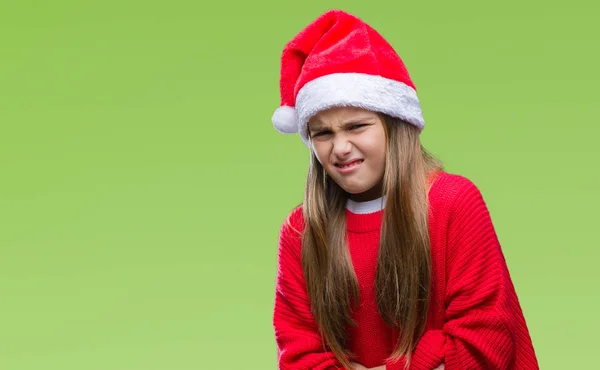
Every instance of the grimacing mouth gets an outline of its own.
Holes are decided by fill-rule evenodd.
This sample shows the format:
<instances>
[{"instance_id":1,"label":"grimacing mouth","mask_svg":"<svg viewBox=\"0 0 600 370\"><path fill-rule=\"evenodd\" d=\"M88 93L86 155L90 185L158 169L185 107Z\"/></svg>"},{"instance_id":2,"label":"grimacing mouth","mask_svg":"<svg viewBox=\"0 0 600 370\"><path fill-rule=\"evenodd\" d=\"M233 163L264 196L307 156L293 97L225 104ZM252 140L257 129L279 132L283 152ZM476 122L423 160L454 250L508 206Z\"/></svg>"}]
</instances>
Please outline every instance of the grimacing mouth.
<instances>
[{"instance_id":1,"label":"grimacing mouth","mask_svg":"<svg viewBox=\"0 0 600 370\"><path fill-rule=\"evenodd\" d=\"M364 159L353 159L353 160L342 162L338 162L334 163L335 166L340 168L348 165L353 164L353 163L358 161L360 163L364 162Z\"/></svg>"}]
</instances>

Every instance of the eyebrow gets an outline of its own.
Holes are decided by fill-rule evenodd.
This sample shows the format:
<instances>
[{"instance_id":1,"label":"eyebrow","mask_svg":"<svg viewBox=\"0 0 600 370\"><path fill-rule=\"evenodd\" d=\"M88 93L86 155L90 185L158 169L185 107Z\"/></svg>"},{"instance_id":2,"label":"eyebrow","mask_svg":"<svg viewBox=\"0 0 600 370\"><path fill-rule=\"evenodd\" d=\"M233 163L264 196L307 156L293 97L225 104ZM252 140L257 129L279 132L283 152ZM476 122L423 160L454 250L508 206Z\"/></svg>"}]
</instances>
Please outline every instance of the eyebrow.
<instances>
[{"instance_id":1,"label":"eyebrow","mask_svg":"<svg viewBox=\"0 0 600 370\"><path fill-rule=\"evenodd\" d=\"M364 123L367 121L372 121L376 118L372 117L360 117L356 119L351 119L344 122L341 126L343 127L347 127L354 124ZM324 129L328 129L331 127L328 125L324 125L322 122L318 121L314 124L312 128L309 125L309 130L314 131L319 131Z\"/></svg>"}]
</instances>

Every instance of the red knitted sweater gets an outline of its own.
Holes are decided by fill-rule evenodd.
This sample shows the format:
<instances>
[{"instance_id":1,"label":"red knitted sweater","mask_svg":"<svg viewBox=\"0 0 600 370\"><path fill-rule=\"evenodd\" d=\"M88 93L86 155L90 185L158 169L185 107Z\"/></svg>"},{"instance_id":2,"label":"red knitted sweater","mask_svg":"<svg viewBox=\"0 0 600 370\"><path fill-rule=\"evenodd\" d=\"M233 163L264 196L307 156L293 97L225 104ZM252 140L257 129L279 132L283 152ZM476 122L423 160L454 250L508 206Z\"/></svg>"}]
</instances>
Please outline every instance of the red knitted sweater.
<instances>
[{"instance_id":1,"label":"red knitted sweater","mask_svg":"<svg viewBox=\"0 0 600 370\"><path fill-rule=\"evenodd\" d=\"M446 370L467 369L539 369L527 326L496 234L486 205L478 188L468 178L441 171L429 190L429 226L431 243L432 277L430 308L425 332L413 353L410 369L431 370L444 362ZM301 370L306 369L329 370L343 367L324 346L311 313L301 265L301 238L298 232L303 230L302 210L300 205L291 212L280 230L276 287L273 321L278 352L279 369ZM355 360L368 368L385 365L388 370L404 369L404 357L394 363L388 358L398 337L397 332L384 323L377 309L374 286L380 228L384 210L376 210L370 213L354 213L346 209L348 245L360 287L360 307L352 314L357 326L348 330L348 348L358 356Z\"/></svg>"}]
</instances>

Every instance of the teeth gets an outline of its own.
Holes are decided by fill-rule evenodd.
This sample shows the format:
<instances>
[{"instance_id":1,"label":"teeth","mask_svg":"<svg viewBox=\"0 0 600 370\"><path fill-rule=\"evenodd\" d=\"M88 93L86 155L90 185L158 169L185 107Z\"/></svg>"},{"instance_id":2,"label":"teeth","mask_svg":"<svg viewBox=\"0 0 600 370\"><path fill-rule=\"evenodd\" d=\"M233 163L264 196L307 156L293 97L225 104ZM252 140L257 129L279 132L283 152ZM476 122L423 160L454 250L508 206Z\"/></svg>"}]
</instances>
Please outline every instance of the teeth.
<instances>
[{"instance_id":1,"label":"teeth","mask_svg":"<svg viewBox=\"0 0 600 370\"><path fill-rule=\"evenodd\" d=\"M361 162L359 161L355 161L347 165L341 165L338 167L343 168L347 168L355 165Z\"/></svg>"}]
</instances>

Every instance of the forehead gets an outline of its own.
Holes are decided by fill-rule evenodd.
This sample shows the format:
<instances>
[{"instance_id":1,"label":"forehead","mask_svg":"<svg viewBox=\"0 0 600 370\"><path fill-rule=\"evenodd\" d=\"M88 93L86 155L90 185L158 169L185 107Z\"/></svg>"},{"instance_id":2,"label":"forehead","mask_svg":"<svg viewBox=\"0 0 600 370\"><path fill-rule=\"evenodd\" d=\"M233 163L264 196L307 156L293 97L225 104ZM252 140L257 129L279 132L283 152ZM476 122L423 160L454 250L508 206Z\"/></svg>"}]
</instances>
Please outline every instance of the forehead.
<instances>
[{"instance_id":1,"label":"forehead","mask_svg":"<svg viewBox=\"0 0 600 370\"><path fill-rule=\"evenodd\" d=\"M319 112L312 117L308 122L308 126L312 129L325 126L336 125L341 125L353 122L376 119L379 117L377 113L357 107L334 107Z\"/></svg>"}]
</instances>

